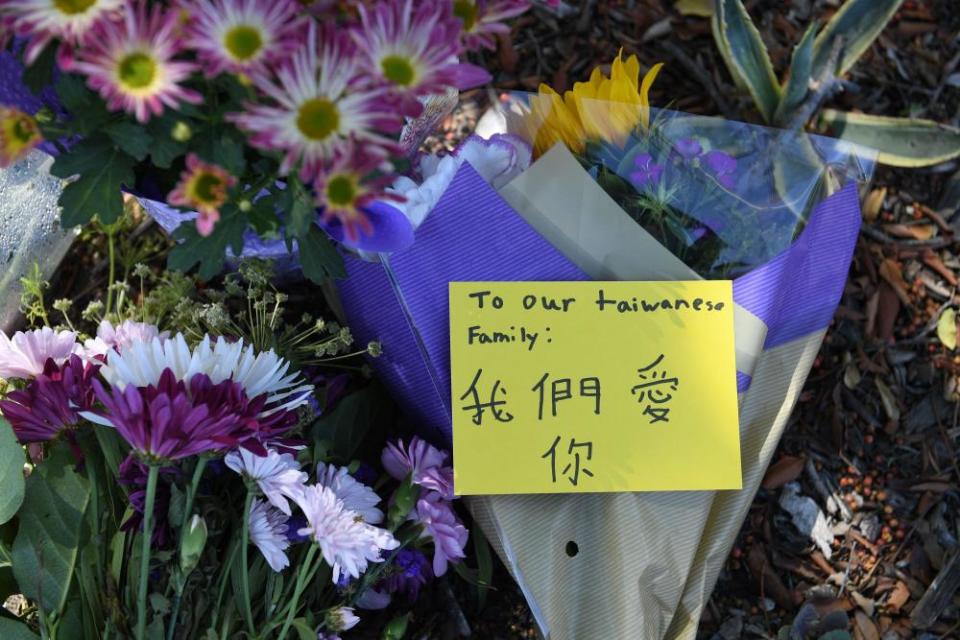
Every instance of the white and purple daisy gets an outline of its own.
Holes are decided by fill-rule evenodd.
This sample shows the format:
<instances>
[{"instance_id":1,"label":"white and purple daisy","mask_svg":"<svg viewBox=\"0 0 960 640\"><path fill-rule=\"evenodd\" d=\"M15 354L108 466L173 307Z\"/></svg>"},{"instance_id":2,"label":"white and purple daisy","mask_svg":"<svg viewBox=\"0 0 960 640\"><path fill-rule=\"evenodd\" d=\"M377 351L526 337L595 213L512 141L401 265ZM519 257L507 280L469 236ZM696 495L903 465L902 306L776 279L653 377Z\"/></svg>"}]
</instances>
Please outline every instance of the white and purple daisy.
<instances>
[{"instance_id":1,"label":"white and purple daisy","mask_svg":"<svg viewBox=\"0 0 960 640\"><path fill-rule=\"evenodd\" d=\"M331 489L344 504L349 509L356 512L364 521L370 524L378 524L383 521L384 513L376 506L382 500L373 489L355 479L349 472L346 467L337 467L333 465L327 465L321 462L317 467L317 483Z\"/></svg>"},{"instance_id":2,"label":"white and purple daisy","mask_svg":"<svg viewBox=\"0 0 960 640\"><path fill-rule=\"evenodd\" d=\"M279 573L290 564L285 551L291 544L286 534L288 516L259 499L253 499L248 519L250 540L256 545L273 571Z\"/></svg>"},{"instance_id":3,"label":"white and purple daisy","mask_svg":"<svg viewBox=\"0 0 960 640\"><path fill-rule=\"evenodd\" d=\"M207 76L212 77L224 71L246 74L265 70L265 65L275 63L289 57L301 42L301 35L305 24L299 16L299 4L293 0L195 0L182 6L191 18L187 28L186 44L195 50Z\"/></svg>"},{"instance_id":4,"label":"white and purple daisy","mask_svg":"<svg viewBox=\"0 0 960 640\"><path fill-rule=\"evenodd\" d=\"M383 562L382 551L395 549L401 544L389 531L367 524L353 511L347 508L332 489L318 484L306 487L297 501L307 519L307 526L297 531L298 535L308 535L319 547L324 559L332 569L332 581L338 583L342 574L356 579L365 572L371 562Z\"/></svg>"},{"instance_id":5,"label":"white and purple daisy","mask_svg":"<svg viewBox=\"0 0 960 640\"><path fill-rule=\"evenodd\" d=\"M116 22L101 21L94 28L84 47L78 50L72 69L88 76L86 84L100 93L111 110L122 110L135 115L138 121L145 122L153 115L161 115L165 106L176 108L181 101L199 103L202 99L200 94L181 85L197 68L196 63L173 59L180 51L177 33L179 26L178 11L155 5L149 10L145 1L127 8L122 21Z\"/></svg>"},{"instance_id":6,"label":"white and purple daisy","mask_svg":"<svg viewBox=\"0 0 960 640\"><path fill-rule=\"evenodd\" d=\"M83 39L99 21L119 15L126 4L127 0L3 0L0 4L0 10L17 35L28 39L24 62L28 65L33 63L49 42L56 38L72 45L79 44Z\"/></svg>"},{"instance_id":7,"label":"white and purple daisy","mask_svg":"<svg viewBox=\"0 0 960 640\"><path fill-rule=\"evenodd\" d=\"M288 453L280 453L273 449L268 449L265 457L242 448L225 455L224 462L227 467L256 483L269 502L278 510L289 516L292 511L288 500L300 495L304 484L308 478L308 474L300 470L300 466L294 456Z\"/></svg>"},{"instance_id":8,"label":"white and purple daisy","mask_svg":"<svg viewBox=\"0 0 960 640\"><path fill-rule=\"evenodd\" d=\"M459 39L461 24L452 16L448 0L414 2L410 0L397 0L390 2L382 2L369 9L361 3L358 7L362 27L351 32L360 54L364 58L366 70L401 98L401 107L406 115L417 117L424 107L416 98L432 94L444 94L450 87L465 89L484 84L491 79L489 73L477 66L459 62L457 57L461 50Z\"/></svg>"},{"instance_id":9,"label":"white and purple daisy","mask_svg":"<svg viewBox=\"0 0 960 640\"><path fill-rule=\"evenodd\" d=\"M398 145L391 135L400 129L401 117L389 104L386 87L361 89L356 83L361 74L356 56L348 50L350 44L330 30L326 30L321 41L315 25L311 24L306 42L295 55L278 69L275 77L258 73L254 78L255 87L273 102L269 104L248 104L243 112L231 114L227 117L250 135L249 144L262 149L285 151L281 172L286 174L299 165L301 179L310 182L342 151L350 139L354 139L368 150L382 157L398 151Z\"/></svg>"}]
</instances>

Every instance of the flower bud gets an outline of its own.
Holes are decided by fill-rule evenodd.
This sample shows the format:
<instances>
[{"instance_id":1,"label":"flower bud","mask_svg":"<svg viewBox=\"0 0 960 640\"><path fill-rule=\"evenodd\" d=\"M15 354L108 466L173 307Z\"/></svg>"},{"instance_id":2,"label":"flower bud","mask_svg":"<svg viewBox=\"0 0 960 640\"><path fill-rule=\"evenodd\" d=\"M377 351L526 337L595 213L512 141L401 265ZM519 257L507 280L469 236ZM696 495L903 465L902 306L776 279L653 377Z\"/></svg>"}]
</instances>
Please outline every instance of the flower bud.
<instances>
[{"instance_id":1,"label":"flower bud","mask_svg":"<svg viewBox=\"0 0 960 640\"><path fill-rule=\"evenodd\" d=\"M197 565L206 543L207 537L207 527L204 520L199 515L194 514L184 531L181 532L180 564L180 569L185 576L192 572Z\"/></svg>"},{"instance_id":2,"label":"flower bud","mask_svg":"<svg viewBox=\"0 0 960 640\"><path fill-rule=\"evenodd\" d=\"M176 122L171 132L171 137L178 142L184 143L190 140L193 134L189 125L185 122L183 120Z\"/></svg>"}]
</instances>

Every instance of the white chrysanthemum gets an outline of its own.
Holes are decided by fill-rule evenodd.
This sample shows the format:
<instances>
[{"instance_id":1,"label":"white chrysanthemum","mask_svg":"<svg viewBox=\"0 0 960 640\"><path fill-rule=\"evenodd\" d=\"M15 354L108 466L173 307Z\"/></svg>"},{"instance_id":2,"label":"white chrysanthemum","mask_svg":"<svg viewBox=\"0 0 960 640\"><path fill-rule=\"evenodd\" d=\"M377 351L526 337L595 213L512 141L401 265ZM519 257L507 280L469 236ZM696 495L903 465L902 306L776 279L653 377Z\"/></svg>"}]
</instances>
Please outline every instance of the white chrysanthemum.
<instances>
[{"instance_id":1,"label":"white chrysanthemum","mask_svg":"<svg viewBox=\"0 0 960 640\"><path fill-rule=\"evenodd\" d=\"M294 456L288 453L282 454L270 448L266 457L259 456L245 449L241 448L225 455L224 462L230 469L256 482L269 502L288 516L292 513L288 499L295 499L301 492L309 474L302 472Z\"/></svg>"},{"instance_id":2,"label":"white chrysanthemum","mask_svg":"<svg viewBox=\"0 0 960 640\"><path fill-rule=\"evenodd\" d=\"M155 338L168 339L169 331L160 332L157 326L148 323L126 320L116 327L108 320L103 319L98 327L96 338L85 340L84 345L85 355L89 358L104 356L112 350L122 350L131 345L140 342L147 342Z\"/></svg>"},{"instance_id":3,"label":"white chrysanthemum","mask_svg":"<svg viewBox=\"0 0 960 640\"><path fill-rule=\"evenodd\" d=\"M346 467L337 467L333 465L326 465L322 462L317 465L317 482L331 489L347 508L357 513L369 524L378 524L382 522L384 515L382 511L375 506L382 500L373 489L358 481L349 473Z\"/></svg>"},{"instance_id":4,"label":"white chrysanthemum","mask_svg":"<svg viewBox=\"0 0 960 640\"><path fill-rule=\"evenodd\" d=\"M0 378L8 379L15 378L32 378L42 373L47 360L52 358L59 366L80 348L76 341L76 333L71 331L55 331L48 326L40 329L24 332L17 332L10 337L0 330Z\"/></svg>"},{"instance_id":5,"label":"white chrysanthemum","mask_svg":"<svg viewBox=\"0 0 960 640\"><path fill-rule=\"evenodd\" d=\"M325 560L332 568L333 583L339 582L342 573L356 579L366 570L370 562L383 562L382 551L396 549L400 544L389 531L367 524L353 511L347 508L331 489L318 484L306 487L297 501L308 521L308 526L299 530L297 534L310 536L319 546Z\"/></svg>"},{"instance_id":6,"label":"white chrysanthemum","mask_svg":"<svg viewBox=\"0 0 960 640\"><path fill-rule=\"evenodd\" d=\"M289 565L289 559L284 551L291 545L286 535L288 516L280 511L269 506L265 501L254 499L251 505L249 516L249 531L250 539L258 548L273 571L279 572Z\"/></svg>"},{"instance_id":7,"label":"white chrysanthemum","mask_svg":"<svg viewBox=\"0 0 960 640\"><path fill-rule=\"evenodd\" d=\"M328 611L325 617L326 625L335 632L347 631L353 628L360 622L360 618L355 614L354 608L350 607L336 607Z\"/></svg>"},{"instance_id":8,"label":"white chrysanthemum","mask_svg":"<svg viewBox=\"0 0 960 640\"><path fill-rule=\"evenodd\" d=\"M313 386L305 383L298 373L287 373L291 365L271 350L256 354L252 345L244 346L243 341L231 342L221 339L214 341L207 335L195 349L190 349L181 333L167 340L156 338L146 342L137 342L130 345L121 353L115 352L108 353L106 365L101 369L101 374L113 386L122 389L128 384L143 387L157 384L163 371L169 368L177 379L187 381L197 374L207 374L215 385L229 379L242 385L248 397L253 398L267 393L267 414L282 410L289 410L308 402Z\"/></svg>"}]
</instances>

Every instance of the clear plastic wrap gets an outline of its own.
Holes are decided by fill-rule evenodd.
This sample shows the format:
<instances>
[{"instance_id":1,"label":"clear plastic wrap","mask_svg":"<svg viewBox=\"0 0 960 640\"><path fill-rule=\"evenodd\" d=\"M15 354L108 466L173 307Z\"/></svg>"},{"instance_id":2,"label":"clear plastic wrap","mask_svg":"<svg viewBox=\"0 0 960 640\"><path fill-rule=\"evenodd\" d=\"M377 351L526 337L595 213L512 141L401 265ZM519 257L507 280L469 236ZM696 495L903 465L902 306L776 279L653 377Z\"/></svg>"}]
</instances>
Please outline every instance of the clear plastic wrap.
<instances>
[{"instance_id":1,"label":"clear plastic wrap","mask_svg":"<svg viewBox=\"0 0 960 640\"><path fill-rule=\"evenodd\" d=\"M473 497L468 506L525 593L544 635L551 638L692 638L716 578L773 453L841 295L860 224L858 187L870 179L874 160L869 152L826 138L668 111L638 112L638 105L584 101L578 129L562 122L533 98L512 96L479 124L483 135L517 134L533 148L534 163L495 190L482 168L461 164L441 197L417 229L414 245L373 262L349 256L340 292L348 320L359 340L381 339L385 355L373 362L423 436L450 446L450 365L446 284L452 281L733 279L743 491L724 491ZM573 541L579 553L567 554Z\"/></svg>"}]
</instances>

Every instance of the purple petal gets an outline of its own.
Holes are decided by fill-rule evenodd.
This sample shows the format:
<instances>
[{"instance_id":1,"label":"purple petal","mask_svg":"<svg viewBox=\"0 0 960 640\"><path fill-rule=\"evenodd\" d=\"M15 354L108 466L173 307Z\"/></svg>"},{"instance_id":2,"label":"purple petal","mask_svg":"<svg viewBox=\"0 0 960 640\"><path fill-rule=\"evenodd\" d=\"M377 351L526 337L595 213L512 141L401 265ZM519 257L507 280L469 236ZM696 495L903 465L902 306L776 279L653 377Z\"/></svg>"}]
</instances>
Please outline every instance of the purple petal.
<instances>
[{"instance_id":1,"label":"purple petal","mask_svg":"<svg viewBox=\"0 0 960 640\"><path fill-rule=\"evenodd\" d=\"M650 165L653 159L651 154L647 153L640 153L635 157L634 162L635 167L642 170L646 170Z\"/></svg>"},{"instance_id":2,"label":"purple petal","mask_svg":"<svg viewBox=\"0 0 960 640\"><path fill-rule=\"evenodd\" d=\"M715 174L719 176L726 174L731 174L736 171L737 164L736 160L731 156L724 152L715 150L707 153L703 158L704 164Z\"/></svg>"},{"instance_id":3,"label":"purple petal","mask_svg":"<svg viewBox=\"0 0 960 640\"><path fill-rule=\"evenodd\" d=\"M681 138L676 141L674 146L677 152L686 159L689 160L698 156L702 153L702 147L697 139L691 138Z\"/></svg>"},{"instance_id":4,"label":"purple petal","mask_svg":"<svg viewBox=\"0 0 960 640\"><path fill-rule=\"evenodd\" d=\"M465 90L486 84L492 81L492 76L484 69L478 66L467 63L460 63L456 65L452 65L452 77L454 86L458 89Z\"/></svg>"},{"instance_id":5,"label":"purple petal","mask_svg":"<svg viewBox=\"0 0 960 640\"><path fill-rule=\"evenodd\" d=\"M374 252L391 252L403 249L413 244L414 238L413 228L406 216L398 209L384 202L376 201L364 208L374 230L372 234L368 235L360 234L354 242L347 238L342 225L336 220L331 220L328 224L320 223L321 227L325 229L333 239L348 247L360 250Z\"/></svg>"}]
</instances>

